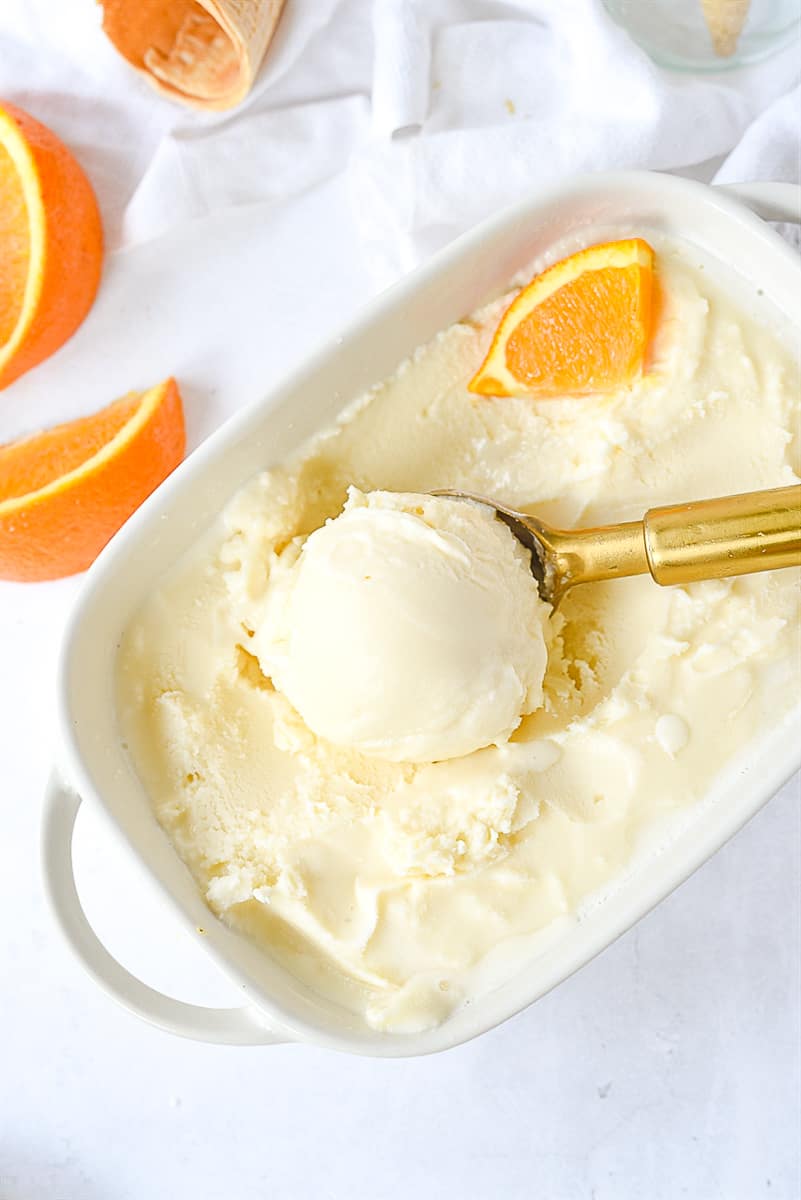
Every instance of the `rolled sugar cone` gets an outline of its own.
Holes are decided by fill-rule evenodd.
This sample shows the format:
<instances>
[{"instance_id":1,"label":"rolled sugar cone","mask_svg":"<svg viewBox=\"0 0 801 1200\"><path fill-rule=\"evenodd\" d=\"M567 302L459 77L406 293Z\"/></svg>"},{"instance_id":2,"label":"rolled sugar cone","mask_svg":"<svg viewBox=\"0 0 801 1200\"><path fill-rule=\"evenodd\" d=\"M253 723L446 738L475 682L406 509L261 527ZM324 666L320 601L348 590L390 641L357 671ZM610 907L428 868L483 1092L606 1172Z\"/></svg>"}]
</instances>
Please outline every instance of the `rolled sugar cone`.
<instances>
[{"instance_id":1,"label":"rolled sugar cone","mask_svg":"<svg viewBox=\"0 0 801 1200\"><path fill-rule=\"evenodd\" d=\"M715 52L719 57L730 57L735 53L738 41L749 11L750 0L701 0L703 13L711 38Z\"/></svg>"},{"instance_id":2,"label":"rolled sugar cone","mask_svg":"<svg viewBox=\"0 0 801 1200\"><path fill-rule=\"evenodd\" d=\"M103 11L103 29L118 51L163 95L201 109L220 110L234 107L247 97L276 28L285 0L100 0Z\"/></svg>"}]
</instances>

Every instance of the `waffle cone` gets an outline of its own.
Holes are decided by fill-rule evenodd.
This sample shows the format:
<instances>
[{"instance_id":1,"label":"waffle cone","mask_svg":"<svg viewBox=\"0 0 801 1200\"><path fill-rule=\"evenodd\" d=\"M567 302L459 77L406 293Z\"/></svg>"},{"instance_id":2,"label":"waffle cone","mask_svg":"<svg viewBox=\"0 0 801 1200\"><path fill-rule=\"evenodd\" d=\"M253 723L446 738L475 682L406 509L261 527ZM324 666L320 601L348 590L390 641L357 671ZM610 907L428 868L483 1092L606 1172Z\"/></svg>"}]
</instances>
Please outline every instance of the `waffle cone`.
<instances>
[{"instance_id":1,"label":"waffle cone","mask_svg":"<svg viewBox=\"0 0 801 1200\"><path fill-rule=\"evenodd\" d=\"M735 53L740 35L748 15L750 0L701 0L703 13L711 38L715 52L719 57L730 57Z\"/></svg>"},{"instance_id":2,"label":"waffle cone","mask_svg":"<svg viewBox=\"0 0 801 1200\"><path fill-rule=\"evenodd\" d=\"M100 0L103 10L103 29L118 51L163 95L201 109L212 111L233 108L247 96L274 34L285 0Z\"/></svg>"}]
</instances>

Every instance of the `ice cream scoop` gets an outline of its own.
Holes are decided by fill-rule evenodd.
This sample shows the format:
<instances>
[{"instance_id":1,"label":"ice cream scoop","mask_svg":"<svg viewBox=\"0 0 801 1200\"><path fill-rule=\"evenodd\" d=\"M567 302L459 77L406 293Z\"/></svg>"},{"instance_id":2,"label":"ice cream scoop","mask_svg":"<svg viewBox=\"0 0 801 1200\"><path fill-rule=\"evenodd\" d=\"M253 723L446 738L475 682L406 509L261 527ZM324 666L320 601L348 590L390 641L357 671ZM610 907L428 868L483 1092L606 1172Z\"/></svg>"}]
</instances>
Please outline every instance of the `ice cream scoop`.
<instances>
[{"instance_id":1,"label":"ice cream scoop","mask_svg":"<svg viewBox=\"0 0 801 1200\"><path fill-rule=\"evenodd\" d=\"M660 585L673 585L801 565L801 484L786 487L650 509L640 521L580 530L556 530L535 516L526 515L477 494L452 490L437 491L435 495L470 501L492 509L531 553L531 566L542 599L555 606L568 589L581 583L648 574Z\"/></svg>"},{"instance_id":2,"label":"ice cream scoop","mask_svg":"<svg viewBox=\"0 0 801 1200\"><path fill-rule=\"evenodd\" d=\"M266 612L249 645L265 672L317 736L370 757L399 762L433 762L463 756L488 745L506 743L523 716L541 707L549 611L528 568L528 556L509 531L484 509L427 495L380 492L363 493L352 487L343 511L307 537L283 550L271 567Z\"/></svg>"}]
</instances>

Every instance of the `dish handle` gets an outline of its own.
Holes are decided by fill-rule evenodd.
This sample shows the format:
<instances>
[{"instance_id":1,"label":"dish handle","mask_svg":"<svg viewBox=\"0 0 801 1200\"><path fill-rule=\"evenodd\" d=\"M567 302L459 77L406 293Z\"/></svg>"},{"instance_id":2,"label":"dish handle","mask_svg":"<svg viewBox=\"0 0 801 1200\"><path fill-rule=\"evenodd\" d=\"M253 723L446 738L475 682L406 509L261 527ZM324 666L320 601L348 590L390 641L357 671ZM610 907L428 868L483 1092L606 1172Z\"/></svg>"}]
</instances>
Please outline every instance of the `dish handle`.
<instances>
[{"instance_id":1,"label":"dish handle","mask_svg":"<svg viewBox=\"0 0 801 1200\"><path fill-rule=\"evenodd\" d=\"M801 224L801 185L785 182L753 182L746 183L714 185L725 193L738 200L758 216L767 221Z\"/></svg>"},{"instance_id":2,"label":"dish handle","mask_svg":"<svg viewBox=\"0 0 801 1200\"><path fill-rule=\"evenodd\" d=\"M95 933L84 912L75 883L72 853L74 827L82 798L53 771L46 791L42 831L43 870L46 888L57 922L66 940L87 971L102 988L125 1007L148 1022L168 1032L197 1041L231 1045L281 1044L290 1040L276 1035L266 1027L257 1009L249 1006L234 1008L209 1008L184 1002L154 990L124 968L109 952Z\"/></svg>"}]
</instances>

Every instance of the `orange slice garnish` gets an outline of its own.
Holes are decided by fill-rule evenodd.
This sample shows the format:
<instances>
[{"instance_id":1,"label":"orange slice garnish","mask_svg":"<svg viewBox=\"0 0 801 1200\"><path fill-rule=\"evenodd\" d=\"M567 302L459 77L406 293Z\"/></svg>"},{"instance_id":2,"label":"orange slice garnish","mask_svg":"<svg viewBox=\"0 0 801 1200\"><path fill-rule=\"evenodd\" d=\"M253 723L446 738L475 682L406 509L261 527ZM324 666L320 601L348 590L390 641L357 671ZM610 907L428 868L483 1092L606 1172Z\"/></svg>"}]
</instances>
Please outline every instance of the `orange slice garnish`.
<instances>
[{"instance_id":1,"label":"orange slice garnish","mask_svg":"<svg viewBox=\"0 0 801 1200\"><path fill-rule=\"evenodd\" d=\"M60 578L86 569L124 522L182 460L186 446L182 400L173 378L142 393L131 393L97 413L0 447L0 578L23 581Z\"/></svg>"},{"instance_id":2,"label":"orange slice garnish","mask_svg":"<svg viewBox=\"0 0 801 1200\"><path fill-rule=\"evenodd\" d=\"M53 353L75 332L90 308L99 284L102 260L102 230L96 200L89 181L71 153L49 129L15 106L0 104L0 389Z\"/></svg>"},{"instance_id":3,"label":"orange slice garnish","mask_svg":"<svg viewBox=\"0 0 801 1200\"><path fill-rule=\"evenodd\" d=\"M502 397L529 395L541 398L605 391L630 383L641 371L652 324L654 253L644 240L635 238L591 247L560 261L536 277L521 291L503 316L486 358L468 386L475 393Z\"/></svg>"}]
</instances>

